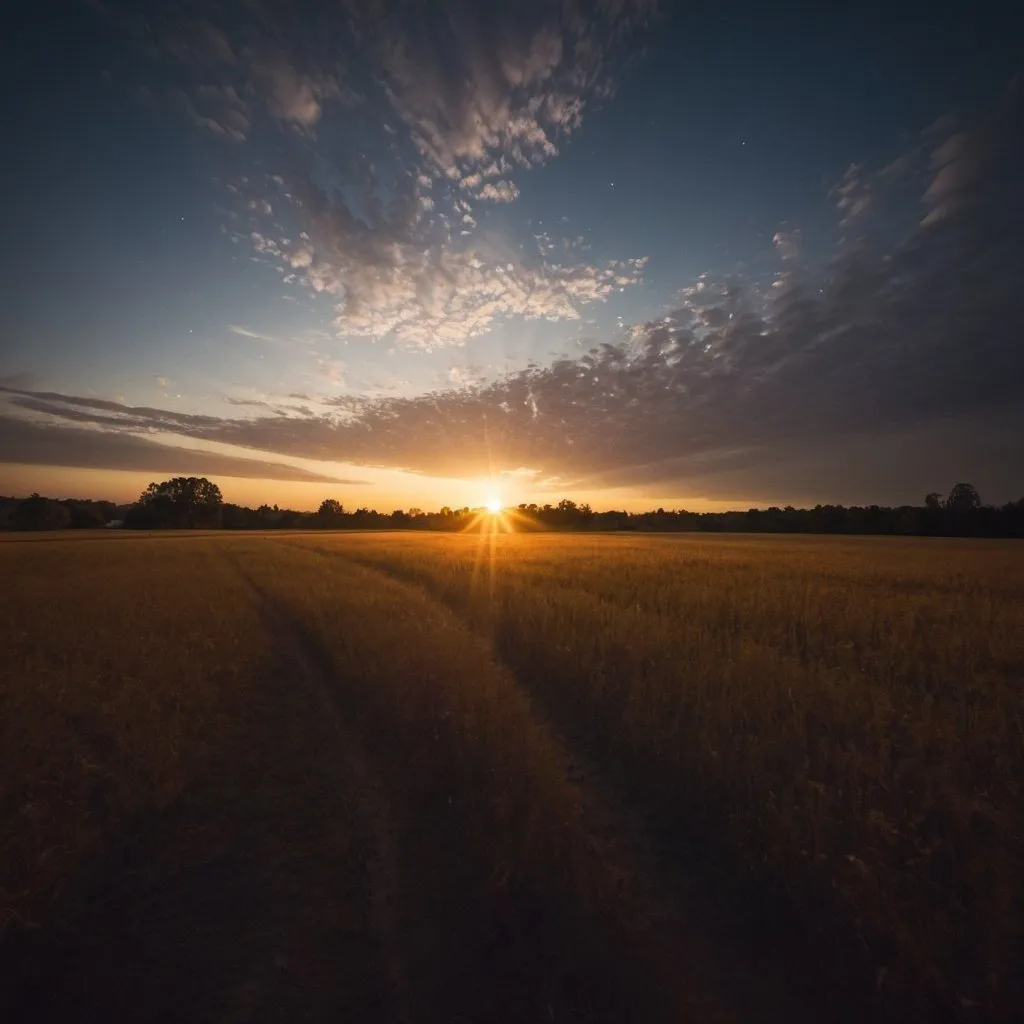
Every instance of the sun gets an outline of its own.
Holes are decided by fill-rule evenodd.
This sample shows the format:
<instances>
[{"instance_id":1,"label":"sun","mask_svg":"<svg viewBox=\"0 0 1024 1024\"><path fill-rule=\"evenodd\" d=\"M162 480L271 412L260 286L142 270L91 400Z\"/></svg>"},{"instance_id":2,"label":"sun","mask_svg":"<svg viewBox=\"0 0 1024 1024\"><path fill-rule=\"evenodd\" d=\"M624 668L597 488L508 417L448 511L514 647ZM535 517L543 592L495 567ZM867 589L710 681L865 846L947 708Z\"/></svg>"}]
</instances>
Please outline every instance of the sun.
<instances>
[{"instance_id":1,"label":"sun","mask_svg":"<svg viewBox=\"0 0 1024 1024\"><path fill-rule=\"evenodd\" d=\"M496 495L492 495L487 499L485 506L488 512L492 515L497 515L501 513L502 509L502 504L500 498Z\"/></svg>"}]
</instances>

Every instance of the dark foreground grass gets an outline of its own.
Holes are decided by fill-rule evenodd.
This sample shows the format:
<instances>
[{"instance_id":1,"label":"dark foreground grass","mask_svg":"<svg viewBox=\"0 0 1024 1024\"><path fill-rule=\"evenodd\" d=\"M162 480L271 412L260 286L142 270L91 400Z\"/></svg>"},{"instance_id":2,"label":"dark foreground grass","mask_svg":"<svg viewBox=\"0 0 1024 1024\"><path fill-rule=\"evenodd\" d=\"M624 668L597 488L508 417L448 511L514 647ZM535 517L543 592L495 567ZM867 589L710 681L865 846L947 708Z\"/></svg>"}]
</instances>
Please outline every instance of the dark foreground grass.
<instances>
[{"instance_id":1,"label":"dark foreground grass","mask_svg":"<svg viewBox=\"0 0 1024 1024\"><path fill-rule=\"evenodd\" d=\"M417 1020L675 1020L695 1007L714 1020L699 984L685 988L685 965L672 968L658 961L645 936L630 930L613 879L589 851L577 801L550 735L510 673L494 661L493 651L429 596L347 562L268 541L233 545L254 580L290 614L296 627L330 667L340 706L369 743L403 821L401 873L407 952L410 961Z\"/></svg>"},{"instance_id":2,"label":"dark foreground grass","mask_svg":"<svg viewBox=\"0 0 1024 1024\"><path fill-rule=\"evenodd\" d=\"M0 1018L6 1021L284 1020L321 1019L345 1005L360 1019L378 1019L377 971L363 878L364 848L350 800L324 766L325 733L316 708L302 691L288 687L250 592L237 575L224 569L216 541L0 544L0 630L4 638L0 669Z\"/></svg>"},{"instance_id":3,"label":"dark foreground grass","mask_svg":"<svg viewBox=\"0 0 1024 1024\"><path fill-rule=\"evenodd\" d=\"M563 724L624 781L634 799L646 804L661 840L685 872L710 870L709 883L741 910L760 943L779 943L787 920L809 970L823 970L824 992L862 993L872 1014L1011 1018L1024 1011L1021 968L1024 837L1021 679L1024 675L1024 548L1010 543L783 539L340 536L299 541L418 582L473 623Z\"/></svg>"},{"instance_id":4,"label":"dark foreground grass","mask_svg":"<svg viewBox=\"0 0 1024 1024\"><path fill-rule=\"evenodd\" d=\"M427 595L346 562L258 538L162 538L136 541L0 545L11 589L0 613L12 643L2 663L4 822L0 854L3 907L4 993L12 1019L75 1019L78 1005L112 1020L391 1020L400 1006L413 1021L676 1020L698 1005L706 1021L722 1017L630 921L613 875L591 849L556 746L523 691L488 646ZM382 935L371 868L380 857L365 801L348 792L354 781L333 769L337 741L302 663L308 661L387 791L400 846L394 886L399 911L398 936Z\"/></svg>"},{"instance_id":5,"label":"dark foreground grass","mask_svg":"<svg viewBox=\"0 0 1024 1024\"><path fill-rule=\"evenodd\" d=\"M720 950L755 954L806 1002L805 1018L1017 1020L1024 1012L1022 988L1024 549L1011 543L783 539L371 535L9 539L0 544L0 913L0 1007L10 1019L80 1019L83 1004L108 1020L392 1020L399 1005L415 1020L713 1020L731 1008L701 991L701 963L638 926L614 868L599 850L566 769L566 748L577 748L639 809L666 876L683 892L700 888ZM379 821L336 746L349 735L386 795L398 850L393 875L398 935L381 934Z\"/></svg>"}]
</instances>

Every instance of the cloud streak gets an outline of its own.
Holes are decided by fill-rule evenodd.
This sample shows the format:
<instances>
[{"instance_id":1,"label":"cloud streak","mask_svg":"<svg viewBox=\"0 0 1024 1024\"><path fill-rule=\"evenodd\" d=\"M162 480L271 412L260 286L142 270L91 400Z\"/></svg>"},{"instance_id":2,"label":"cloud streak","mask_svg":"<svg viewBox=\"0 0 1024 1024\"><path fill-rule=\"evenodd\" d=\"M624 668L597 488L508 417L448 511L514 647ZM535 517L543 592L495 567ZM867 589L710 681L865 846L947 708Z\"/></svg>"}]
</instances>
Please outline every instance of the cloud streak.
<instances>
[{"instance_id":1,"label":"cloud streak","mask_svg":"<svg viewBox=\"0 0 1024 1024\"><path fill-rule=\"evenodd\" d=\"M358 485L364 481L345 480L272 461L243 458L163 444L130 434L50 423L33 422L19 418L0 416L0 463L5 463L161 473L180 473L300 482Z\"/></svg>"},{"instance_id":2,"label":"cloud streak","mask_svg":"<svg viewBox=\"0 0 1024 1024\"><path fill-rule=\"evenodd\" d=\"M221 419L7 386L7 403L17 412L126 432L160 431L273 453L468 477L500 467L575 486L660 486L722 493L743 486L763 494L813 494L823 480L836 480L846 457L853 477L869 459L904 467L891 486L936 487L971 466L989 466L998 488L1016 487L1009 467L1024 465L1024 418L1019 381L1024 380L1024 295L1019 284L1024 271L1024 104L1017 88L997 112L936 143L917 224L903 242L893 247L873 239L866 215L855 240L842 242L824 276L807 277L798 264L796 233L782 233L774 240L785 269L773 288L705 277L682 290L679 307L660 319L634 327L622 342L597 346L583 356L409 398L341 396L321 403L320 411ZM421 308L432 308L430 330L444 334L446 319L454 316L460 333L508 311L543 317L555 305L562 315L635 279L642 266L548 267L524 289L522 271L489 269L469 255L448 256L441 265L452 290L430 297L431 270L405 268L419 288ZM407 326L385 287L371 306L347 306L346 315L398 334ZM488 289L494 307L461 306L461 295ZM940 449L921 441L925 427L948 440ZM965 463L952 472L942 461L956 452ZM876 182L861 168L857 180L876 191Z\"/></svg>"},{"instance_id":3,"label":"cloud streak","mask_svg":"<svg viewBox=\"0 0 1024 1024\"><path fill-rule=\"evenodd\" d=\"M168 59L173 101L201 131L231 144L225 157L238 169L229 179L232 237L274 264L285 282L334 301L337 334L384 339L413 349L461 345L509 318L578 320L581 306L605 299L611 277L622 287L637 283L643 266L635 252L597 264L553 265L523 256L518 240L481 222L480 210L517 202L521 193L516 177L551 161L596 105L614 93L617 60L627 38L655 17L653 0L570 0L499 5L344 0L323 11L264 3L244 13L196 2L168 7L166 17L141 22L126 14L157 55Z\"/></svg>"}]
</instances>

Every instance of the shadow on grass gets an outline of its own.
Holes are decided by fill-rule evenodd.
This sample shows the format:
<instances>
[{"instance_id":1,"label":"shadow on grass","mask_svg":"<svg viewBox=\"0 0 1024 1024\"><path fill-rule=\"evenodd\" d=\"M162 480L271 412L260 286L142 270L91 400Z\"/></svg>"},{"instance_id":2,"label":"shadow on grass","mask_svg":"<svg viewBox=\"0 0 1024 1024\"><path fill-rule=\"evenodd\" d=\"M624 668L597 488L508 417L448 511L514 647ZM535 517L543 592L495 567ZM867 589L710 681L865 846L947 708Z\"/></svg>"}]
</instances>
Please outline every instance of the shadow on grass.
<instances>
[{"instance_id":1,"label":"shadow on grass","mask_svg":"<svg viewBox=\"0 0 1024 1024\"><path fill-rule=\"evenodd\" d=\"M169 804L133 813L96 810L104 837L101 848L59 889L40 929L8 928L0 940L0 1019L6 1021L200 1022L333 1020L386 1021L378 983L378 951L367 926L362 851L354 837L346 797L317 761L323 750L313 709L303 705L300 695L269 691L254 683L237 728L212 755L204 776Z\"/></svg>"},{"instance_id":2,"label":"shadow on grass","mask_svg":"<svg viewBox=\"0 0 1024 1024\"><path fill-rule=\"evenodd\" d=\"M374 701L345 687L329 650L304 620L252 582L329 685L344 716L359 727L361 741L375 752L375 762L393 798L400 849L402 938L410 980L411 1019L423 1022L573 1020L600 1022L676 1020L672 996L651 986L648 966L632 955L611 916L579 903L577 864L533 863L516 869L479 856L466 841L503 796L489 777L467 787L465 778L449 778L447 772L465 773L464 765L449 763L445 752L457 748L457 737L444 733L454 722L435 723L427 716L412 724L414 731L428 730L433 762L411 778L411 748L403 744L403 726L387 716L395 712L374 706ZM462 793L453 803L450 792Z\"/></svg>"},{"instance_id":3,"label":"shadow on grass","mask_svg":"<svg viewBox=\"0 0 1024 1024\"><path fill-rule=\"evenodd\" d=\"M752 1020L859 1022L866 1020L900 1021L909 1019L962 1020L934 988L922 989L912 979L878 976L875 964L887 962L893 951L877 945L869 949L842 901L813 875L785 876L767 866L755 871L734 844L724 809L716 806L713 792L694 799L692 788L672 779L657 753L623 733L610 696L600 708L573 696L586 693L588 680L554 672L542 652L533 649L517 623L498 612L490 622L493 647L569 743L602 770L596 783L614 791L619 805L635 810L650 841L659 876L675 896L680 912L699 923L735 970L728 979L737 1006Z\"/></svg>"},{"instance_id":4,"label":"shadow on grass","mask_svg":"<svg viewBox=\"0 0 1024 1024\"><path fill-rule=\"evenodd\" d=\"M763 1020L858 1022L869 1019L901 1020L908 1013L924 1013L929 1020L949 1018L929 995L912 989L879 991L872 958L839 900L812 878L783 877L769 870L753 871L732 842L724 811L716 810L713 794L703 794L700 803L667 772L657 752L632 739L621 729L626 703L617 712L615 690L606 690L598 703L587 699L591 682L542 647L500 598L472 605L469 593L456 595L412 568L346 551L342 557L405 583L422 588L449 607L489 640L493 649L563 739L570 753L575 752L600 771L586 783L606 792L610 803L629 810L647 836L660 883L674 896L678 912L718 950L719 985L744 1019Z\"/></svg>"}]
</instances>

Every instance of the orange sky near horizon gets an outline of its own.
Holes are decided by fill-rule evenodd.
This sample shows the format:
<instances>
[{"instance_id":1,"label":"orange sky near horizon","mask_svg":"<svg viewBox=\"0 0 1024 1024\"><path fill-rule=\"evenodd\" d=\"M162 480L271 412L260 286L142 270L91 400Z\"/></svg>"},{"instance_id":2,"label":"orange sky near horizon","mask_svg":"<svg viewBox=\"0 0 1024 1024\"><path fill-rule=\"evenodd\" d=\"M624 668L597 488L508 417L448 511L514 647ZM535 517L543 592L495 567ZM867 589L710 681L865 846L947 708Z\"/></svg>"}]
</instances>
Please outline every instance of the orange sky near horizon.
<instances>
[{"instance_id":1,"label":"orange sky near horizon","mask_svg":"<svg viewBox=\"0 0 1024 1024\"><path fill-rule=\"evenodd\" d=\"M208 475L221 489L225 501L252 507L268 504L304 511L315 510L324 498L336 498L349 510L363 505L383 512L416 507L432 512L445 505L452 507L480 507L496 495L506 507L524 502L555 503L563 497L591 504L595 509L648 510L659 507L682 508L700 512L747 508L764 502L717 501L699 497L649 495L626 489L593 489L568 487L561 491L532 486L528 482L508 478L498 482L433 477L393 470L360 469L360 475L368 479L362 484L295 481ZM35 492L54 498L82 498L126 503L135 500L150 483L178 475L194 475L184 468L178 473L96 469L0 463L0 495L22 497Z\"/></svg>"}]
</instances>

